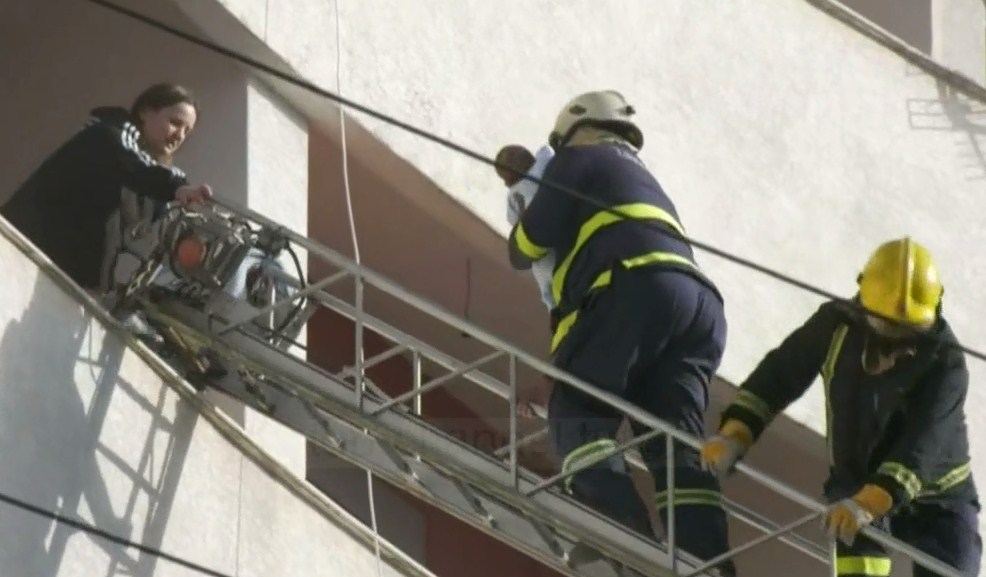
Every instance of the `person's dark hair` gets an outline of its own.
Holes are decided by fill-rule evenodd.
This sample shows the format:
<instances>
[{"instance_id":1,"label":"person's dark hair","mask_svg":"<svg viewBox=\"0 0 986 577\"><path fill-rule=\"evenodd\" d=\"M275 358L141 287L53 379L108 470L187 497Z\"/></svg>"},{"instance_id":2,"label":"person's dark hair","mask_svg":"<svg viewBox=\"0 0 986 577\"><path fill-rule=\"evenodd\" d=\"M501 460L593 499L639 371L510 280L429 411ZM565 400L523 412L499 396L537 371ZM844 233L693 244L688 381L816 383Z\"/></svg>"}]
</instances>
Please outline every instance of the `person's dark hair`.
<instances>
[{"instance_id":1,"label":"person's dark hair","mask_svg":"<svg viewBox=\"0 0 986 577\"><path fill-rule=\"evenodd\" d=\"M527 149L520 145L506 145L499 150L496 156L495 161L497 165L495 168L498 175L510 186L517 182L532 168L536 161L535 156Z\"/></svg>"},{"instance_id":2,"label":"person's dark hair","mask_svg":"<svg viewBox=\"0 0 986 577\"><path fill-rule=\"evenodd\" d=\"M523 168L527 171L535 162L535 156L526 148L520 145L505 145L499 150L494 161L499 164L511 164L511 168Z\"/></svg>"},{"instance_id":3,"label":"person's dark hair","mask_svg":"<svg viewBox=\"0 0 986 577\"><path fill-rule=\"evenodd\" d=\"M198 106L194 96L191 91L181 85L170 83L157 83L147 88L139 94L133 103L130 110L131 115L139 124L140 118L140 113L145 110L158 110L179 104L189 104L198 111Z\"/></svg>"}]
</instances>

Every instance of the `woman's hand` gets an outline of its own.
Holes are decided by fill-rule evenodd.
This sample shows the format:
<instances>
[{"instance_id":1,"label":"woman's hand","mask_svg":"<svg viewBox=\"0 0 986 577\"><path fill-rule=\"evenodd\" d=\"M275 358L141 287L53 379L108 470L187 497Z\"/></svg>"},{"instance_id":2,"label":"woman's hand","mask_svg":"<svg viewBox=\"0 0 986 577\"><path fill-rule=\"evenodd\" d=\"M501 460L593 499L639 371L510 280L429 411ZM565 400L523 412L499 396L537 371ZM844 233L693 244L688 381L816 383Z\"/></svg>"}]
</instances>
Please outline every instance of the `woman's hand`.
<instances>
[{"instance_id":1,"label":"woman's hand","mask_svg":"<svg viewBox=\"0 0 986 577\"><path fill-rule=\"evenodd\" d=\"M200 206L213 197L212 189L206 184L200 185L186 185L178 188L175 193L175 199L184 207L199 205Z\"/></svg>"}]
</instances>

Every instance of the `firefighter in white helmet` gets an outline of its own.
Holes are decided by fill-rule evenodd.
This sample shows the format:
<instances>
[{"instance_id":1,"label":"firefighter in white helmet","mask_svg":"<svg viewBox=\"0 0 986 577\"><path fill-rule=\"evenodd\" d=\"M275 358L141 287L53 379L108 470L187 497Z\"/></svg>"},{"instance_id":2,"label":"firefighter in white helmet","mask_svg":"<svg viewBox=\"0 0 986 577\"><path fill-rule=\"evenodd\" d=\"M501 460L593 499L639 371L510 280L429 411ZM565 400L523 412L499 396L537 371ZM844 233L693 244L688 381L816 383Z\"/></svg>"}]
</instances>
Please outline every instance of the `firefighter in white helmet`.
<instances>
[{"instance_id":1,"label":"firefighter in white helmet","mask_svg":"<svg viewBox=\"0 0 986 577\"><path fill-rule=\"evenodd\" d=\"M859 290L852 307L841 301L828 301L763 359L741 387L735 399L724 413L719 435L709 440L702 449L704 463L719 474L727 473L779 413L804 394L818 375L822 377L828 411L827 437L831 471L823 489L832 506L823 520L831 535L838 538L837 575L848 577L885 577L891 574L891 560L880 544L857 534L863 526L874 524L971 577L978 575L982 548L978 528L979 497L971 474L969 444L964 408L970 378L962 350L941 311L942 283L929 250L908 237L885 242L873 252L859 277ZM938 574L920 566L913 567L914 577L931 577Z\"/></svg>"},{"instance_id":2,"label":"firefighter in white helmet","mask_svg":"<svg viewBox=\"0 0 986 577\"><path fill-rule=\"evenodd\" d=\"M564 105L548 141L557 153L545 169L542 185L510 235L510 261L516 269L526 269L552 251L556 259L551 285L558 319L551 346L554 365L603 390L617 395L692 435L702 436L709 384L719 365L727 341L723 299L713 283L699 270L671 200L638 156L644 136L632 119L635 111L619 92L604 91L582 94ZM686 551L706 561L728 551L727 526L716 476L702 469L698 452L677 442L673 457L675 486L672 494L667 486L665 440L659 437L641 447L656 484L653 499L665 523L667 502L674 498L676 542ZM623 416L566 384L555 384L548 407L550 436L565 470L612 449ZM645 505L633 487L623 456L618 454L570 476L568 487L578 499L650 537L654 537ZM719 567L724 576L736 573L729 560ZM634 422L637 435L646 430ZM577 192L575 196L551 185Z\"/></svg>"}]
</instances>

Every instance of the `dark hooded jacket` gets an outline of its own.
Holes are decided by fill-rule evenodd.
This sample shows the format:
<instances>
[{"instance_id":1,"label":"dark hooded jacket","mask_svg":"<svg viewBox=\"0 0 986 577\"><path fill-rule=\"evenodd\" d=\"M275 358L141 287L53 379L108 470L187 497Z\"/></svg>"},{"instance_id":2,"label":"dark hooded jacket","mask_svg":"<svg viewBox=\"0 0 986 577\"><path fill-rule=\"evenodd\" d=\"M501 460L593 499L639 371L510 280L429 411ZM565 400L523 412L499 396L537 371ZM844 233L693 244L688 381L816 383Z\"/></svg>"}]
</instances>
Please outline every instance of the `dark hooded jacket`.
<instances>
[{"instance_id":1,"label":"dark hooded jacket","mask_svg":"<svg viewBox=\"0 0 986 577\"><path fill-rule=\"evenodd\" d=\"M773 419L804 394L817 376L821 377L825 393L830 473L825 489L827 497L833 501L851 496L866 483L876 484L892 495L896 509L917 502L979 502L970 464L970 446L964 406L969 386L969 374L962 349L944 317L939 319L930 335L913 343L913 354L903 358L891 369L878 375L864 372L862 358L867 339L873 339L862 318L844 302L832 301L823 304L816 312L764 358L741 386L736 398L723 414L723 421L736 418L746 424L758 438Z\"/></svg>"},{"instance_id":2,"label":"dark hooded jacket","mask_svg":"<svg viewBox=\"0 0 986 577\"><path fill-rule=\"evenodd\" d=\"M116 107L101 107L93 110L86 126L47 158L0 209L0 213L84 289L99 289L101 282L101 270L105 253L107 222L120 207L122 195L127 191L162 204L173 200L177 188L188 183L180 169L159 165L139 146L140 134L127 109Z\"/></svg>"}]
</instances>

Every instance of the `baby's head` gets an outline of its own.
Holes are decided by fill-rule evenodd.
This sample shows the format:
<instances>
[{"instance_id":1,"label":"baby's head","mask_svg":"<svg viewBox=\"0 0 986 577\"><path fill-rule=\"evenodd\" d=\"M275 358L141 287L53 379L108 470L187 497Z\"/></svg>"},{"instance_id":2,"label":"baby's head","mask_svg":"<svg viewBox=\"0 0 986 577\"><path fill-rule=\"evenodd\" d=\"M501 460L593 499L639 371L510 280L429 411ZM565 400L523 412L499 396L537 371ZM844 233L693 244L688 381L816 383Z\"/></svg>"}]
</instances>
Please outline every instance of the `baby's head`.
<instances>
[{"instance_id":1,"label":"baby's head","mask_svg":"<svg viewBox=\"0 0 986 577\"><path fill-rule=\"evenodd\" d=\"M507 145L500 149L495 158L497 175L503 180L506 186L512 186L522 178L531 168L535 162L535 157L529 150L520 145Z\"/></svg>"}]
</instances>

